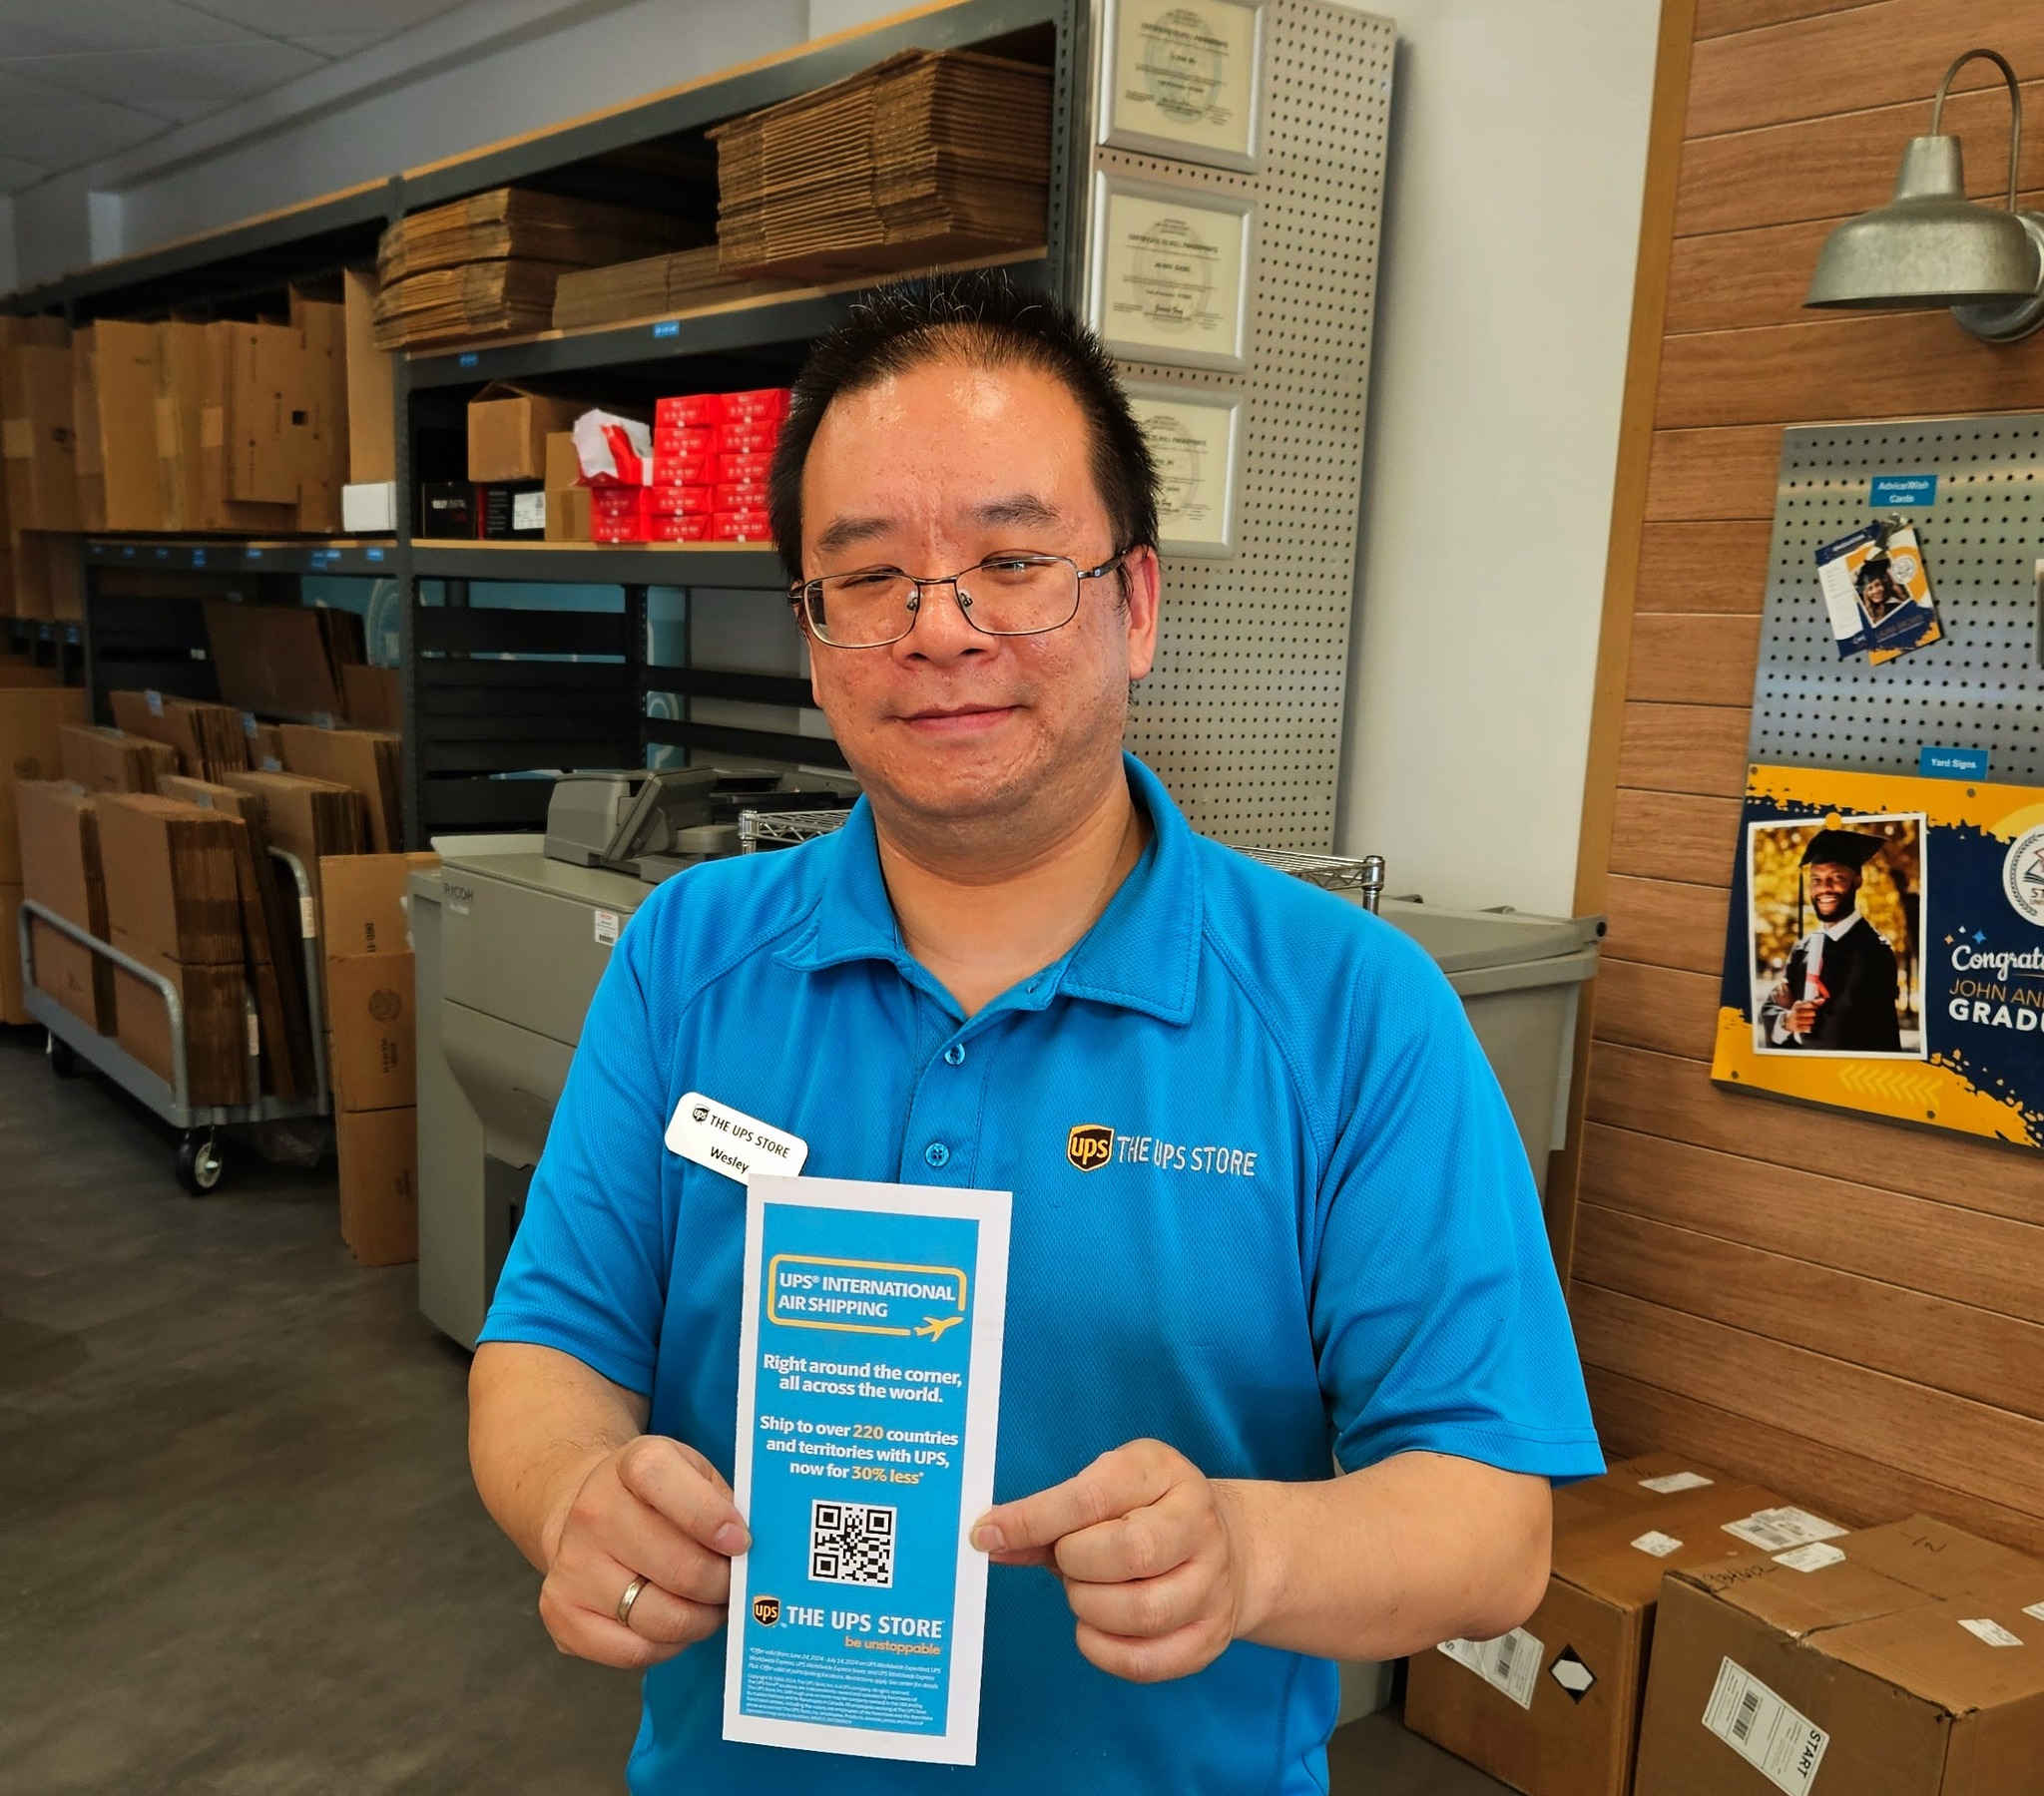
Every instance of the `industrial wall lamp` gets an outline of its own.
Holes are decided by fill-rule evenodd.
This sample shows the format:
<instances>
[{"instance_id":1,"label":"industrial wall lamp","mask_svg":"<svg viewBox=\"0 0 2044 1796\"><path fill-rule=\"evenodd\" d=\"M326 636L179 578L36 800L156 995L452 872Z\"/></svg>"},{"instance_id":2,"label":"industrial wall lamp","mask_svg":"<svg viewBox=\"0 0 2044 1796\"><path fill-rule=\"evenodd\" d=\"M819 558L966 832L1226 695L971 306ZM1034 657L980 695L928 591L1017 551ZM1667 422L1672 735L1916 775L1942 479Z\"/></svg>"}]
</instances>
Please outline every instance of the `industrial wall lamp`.
<instances>
[{"instance_id":1,"label":"industrial wall lamp","mask_svg":"<svg viewBox=\"0 0 2044 1796\"><path fill-rule=\"evenodd\" d=\"M1837 225L1823 244L1804 304L1808 307L1875 310L1947 309L1969 331L1988 342L2012 342L2044 324L2044 217L2017 210L2023 100L2014 71L2000 54L1982 47L1962 54L1946 73L1935 95L1930 135L1913 138L1904 154L1890 204ZM1970 202L1965 198L1960 140L1940 133L1941 115L1954 75L1976 58L1994 63L2007 83L2012 108L2006 210Z\"/></svg>"}]
</instances>

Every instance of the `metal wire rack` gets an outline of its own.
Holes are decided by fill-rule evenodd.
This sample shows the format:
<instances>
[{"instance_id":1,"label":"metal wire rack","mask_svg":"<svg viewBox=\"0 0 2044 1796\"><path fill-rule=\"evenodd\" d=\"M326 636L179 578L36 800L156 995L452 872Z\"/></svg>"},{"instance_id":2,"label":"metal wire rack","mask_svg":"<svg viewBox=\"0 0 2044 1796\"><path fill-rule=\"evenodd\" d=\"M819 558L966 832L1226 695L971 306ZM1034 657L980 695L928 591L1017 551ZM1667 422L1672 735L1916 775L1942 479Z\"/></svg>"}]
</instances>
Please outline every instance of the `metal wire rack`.
<instances>
[{"instance_id":1,"label":"metal wire rack","mask_svg":"<svg viewBox=\"0 0 2044 1796\"><path fill-rule=\"evenodd\" d=\"M1239 851L1262 863L1331 891L1352 891L1360 894L1364 907L1374 914L1378 910L1383 893L1385 863L1382 856L1370 855L1358 859L1272 848L1242 847Z\"/></svg>"}]
</instances>

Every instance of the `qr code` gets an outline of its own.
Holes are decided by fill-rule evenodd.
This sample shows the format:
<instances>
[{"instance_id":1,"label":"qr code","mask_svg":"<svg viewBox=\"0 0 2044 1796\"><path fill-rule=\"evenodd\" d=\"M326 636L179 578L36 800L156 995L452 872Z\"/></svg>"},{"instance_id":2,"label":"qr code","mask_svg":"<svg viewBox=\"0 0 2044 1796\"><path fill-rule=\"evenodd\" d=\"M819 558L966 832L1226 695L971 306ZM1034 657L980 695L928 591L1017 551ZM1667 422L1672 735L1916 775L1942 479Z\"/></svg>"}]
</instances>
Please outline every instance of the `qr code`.
<instances>
[{"instance_id":1,"label":"qr code","mask_svg":"<svg viewBox=\"0 0 2044 1796\"><path fill-rule=\"evenodd\" d=\"M809 1554L811 1580L888 1588L893 1582L896 1507L817 1501L812 1502Z\"/></svg>"}]
</instances>

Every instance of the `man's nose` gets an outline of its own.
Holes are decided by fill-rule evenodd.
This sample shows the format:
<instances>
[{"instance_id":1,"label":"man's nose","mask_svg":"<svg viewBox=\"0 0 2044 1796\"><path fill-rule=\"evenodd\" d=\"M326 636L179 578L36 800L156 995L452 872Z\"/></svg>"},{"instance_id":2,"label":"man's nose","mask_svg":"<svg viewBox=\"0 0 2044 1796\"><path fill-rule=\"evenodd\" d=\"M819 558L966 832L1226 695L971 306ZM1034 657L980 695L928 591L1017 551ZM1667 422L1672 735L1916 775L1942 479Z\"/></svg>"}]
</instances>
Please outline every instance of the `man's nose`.
<instances>
[{"instance_id":1,"label":"man's nose","mask_svg":"<svg viewBox=\"0 0 2044 1796\"><path fill-rule=\"evenodd\" d=\"M911 632L896 645L897 657L944 662L988 648L990 640L966 621L964 599L955 580L930 581L920 588L918 605Z\"/></svg>"}]
</instances>

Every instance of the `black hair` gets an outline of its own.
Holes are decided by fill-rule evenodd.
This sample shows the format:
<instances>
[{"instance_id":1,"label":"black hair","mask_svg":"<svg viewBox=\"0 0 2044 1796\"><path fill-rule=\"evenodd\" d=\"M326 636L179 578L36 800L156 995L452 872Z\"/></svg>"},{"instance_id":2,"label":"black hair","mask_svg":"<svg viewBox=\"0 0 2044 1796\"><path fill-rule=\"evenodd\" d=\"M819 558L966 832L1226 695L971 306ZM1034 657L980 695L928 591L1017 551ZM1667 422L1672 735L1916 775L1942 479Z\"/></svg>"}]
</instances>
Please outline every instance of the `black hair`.
<instances>
[{"instance_id":1,"label":"black hair","mask_svg":"<svg viewBox=\"0 0 2044 1796\"><path fill-rule=\"evenodd\" d=\"M856 304L845 321L816 341L794 385L770 468L768 505L771 528L790 581L801 581L801 480L808 451L828 405L840 394L857 392L924 363L952 356L989 368L1018 365L1037 369L1060 381L1077 402L1090 428L1094 480L1110 519L1116 553L1156 543L1157 478L1154 460L1107 352L1094 332L1068 307L1046 295L1019 292L999 270L914 278L882 287Z\"/></svg>"}]
</instances>

